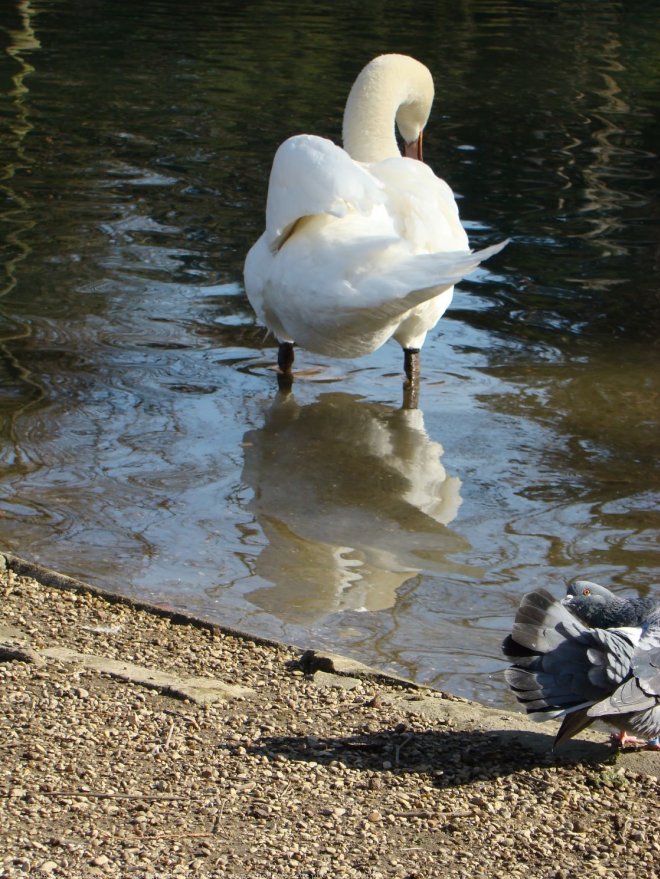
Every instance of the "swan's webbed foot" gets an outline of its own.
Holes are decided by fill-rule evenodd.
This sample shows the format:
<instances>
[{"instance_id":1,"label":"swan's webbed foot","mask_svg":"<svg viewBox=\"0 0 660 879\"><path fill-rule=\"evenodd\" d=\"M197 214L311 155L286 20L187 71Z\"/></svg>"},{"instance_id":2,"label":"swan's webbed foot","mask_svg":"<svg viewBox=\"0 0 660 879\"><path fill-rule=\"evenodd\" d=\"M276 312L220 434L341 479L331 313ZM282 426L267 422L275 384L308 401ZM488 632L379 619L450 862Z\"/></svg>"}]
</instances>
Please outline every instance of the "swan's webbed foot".
<instances>
[{"instance_id":1,"label":"swan's webbed foot","mask_svg":"<svg viewBox=\"0 0 660 879\"><path fill-rule=\"evenodd\" d=\"M292 368L294 361L294 345L290 342L280 342L278 352L278 386L285 389L290 387L293 381L293 375Z\"/></svg>"}]
</instances>

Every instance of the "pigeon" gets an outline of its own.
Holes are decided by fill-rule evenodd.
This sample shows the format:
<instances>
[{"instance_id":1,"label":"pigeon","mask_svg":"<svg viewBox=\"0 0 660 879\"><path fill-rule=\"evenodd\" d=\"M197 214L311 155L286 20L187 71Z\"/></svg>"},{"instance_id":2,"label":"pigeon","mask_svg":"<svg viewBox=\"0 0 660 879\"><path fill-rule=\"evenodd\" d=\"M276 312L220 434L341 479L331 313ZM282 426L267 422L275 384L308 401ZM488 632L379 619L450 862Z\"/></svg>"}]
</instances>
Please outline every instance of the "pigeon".
<instances>
[{"instance_id":1,"label":"pigeon","mask_svg":"<svg viewBox=\"0 0 660 879\"><path fill-rule=\"evenodd\" d=\"M579 619L591 627L607 629L624 626L641 626L652 611L660 607L660 599L651 597L643 598L639 597L629 598L619 597L606 588L596 583L584 580L578 580L569 585L563 604Z\"/></svg>"},{"instance_id":2,"label":"pigeon","mask_svg":"<svg viewBox=\"0 0 660 879\"><path fill-rule=\"evenodd\" d=\"M623 626L641 626L654 609L660 607L660 600L652 597L643 598L637 597L629 599L619 597L603 586L592 581L578 580L570 584L567 590L567 594L562 603L583 622L591 627L600 628L611 628ZM647 745L645 741L632 736L622 729L611 737L621 747L628 745ZM650 744L655 744L655 739Z\"/></svg>"},{"instance_id":3,"label":"pigeon","mask_svg":"<svg viewBox=\"0 0 660 879\"><path fill-rule=\"evenodd\" d=\"M515 617L512 633L505 638L502 647L504 656L513 663L505 672L505 677L515 696L534 720L563 718L554 743L554 749L599 719L629 734L643 736L646 748L660 751L660 606L650 611L641 624L606 628L591 628L575 616L567 605L542 588L524 596Z\"/></svg>"}]
</instances>

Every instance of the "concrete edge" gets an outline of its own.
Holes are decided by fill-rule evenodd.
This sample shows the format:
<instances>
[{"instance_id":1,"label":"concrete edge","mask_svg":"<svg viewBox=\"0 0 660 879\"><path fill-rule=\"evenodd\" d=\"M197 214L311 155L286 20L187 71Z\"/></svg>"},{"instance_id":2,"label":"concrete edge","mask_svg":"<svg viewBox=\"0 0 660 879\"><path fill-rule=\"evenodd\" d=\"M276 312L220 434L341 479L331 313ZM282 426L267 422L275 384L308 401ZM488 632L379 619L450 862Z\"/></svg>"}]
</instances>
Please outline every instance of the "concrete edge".
<instances>
[{"instance_id":1,"label":"concrete edge","mask_svg":"<svg viewBox=\"0 0 660 879\"><path fill-rule=\"evenodd\" d=\"M240 629L208 620L183 611L168 608L94 585L58 572L5 551L0 551L0 565L20 576L30 577L44 585L76 593L94 595L110 603L122 605L170 620L174 624L185 625L215 633L229 635L246 642L282 649L300 651L300 667L307 673L313 674L317 670L327 671L336 675L366 678L414 690L427 690L431 689L405 678L366 665L357 660L327 651L307 649L303 646L253 634Z\"/></svg>"}]
</instances>

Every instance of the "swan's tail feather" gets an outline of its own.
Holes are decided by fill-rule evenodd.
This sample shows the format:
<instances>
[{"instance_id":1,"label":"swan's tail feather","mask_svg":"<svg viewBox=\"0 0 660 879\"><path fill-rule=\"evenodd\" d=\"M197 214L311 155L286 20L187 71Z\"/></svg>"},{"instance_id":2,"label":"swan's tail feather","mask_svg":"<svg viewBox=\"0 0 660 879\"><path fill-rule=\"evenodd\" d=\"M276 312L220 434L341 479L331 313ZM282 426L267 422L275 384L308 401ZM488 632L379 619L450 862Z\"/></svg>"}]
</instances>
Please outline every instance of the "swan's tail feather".
<instances>
[{"instance_id":1,"label":"swan's tail feather","mask_svg":"<svg viewBox=\"0 0 660 879\"><path fill-rule=\"evenodd\" d=\"M379 312L382 318L394 318L438 295L443 290L452 286L474 271L481 263L498 253L509 243L508 239L491 246L474 252L453 251L414 255L389 267L383 272L373 276L367 281L360 284L360 306L345 305L346 310L354 314Z\"/></svg>"}]
</instances>

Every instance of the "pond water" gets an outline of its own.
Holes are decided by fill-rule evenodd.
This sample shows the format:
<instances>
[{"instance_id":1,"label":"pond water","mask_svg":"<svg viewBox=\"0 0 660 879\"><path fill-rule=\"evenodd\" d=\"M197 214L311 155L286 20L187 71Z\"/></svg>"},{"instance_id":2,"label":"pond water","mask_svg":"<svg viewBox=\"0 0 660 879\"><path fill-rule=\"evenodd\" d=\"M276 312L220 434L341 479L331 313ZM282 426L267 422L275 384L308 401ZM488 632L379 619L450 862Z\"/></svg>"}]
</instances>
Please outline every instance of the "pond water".
<instances>
[{"instance_id":1,"label":"pond water","mask_svg":"<svg viewBox=\"0 0 660 879\"><path fill-rule=\"evenodd\" d=\"M304 646L325 646L411 678L488 702L507 701L498 646L523 592L542 585L561 595L568 579L585 575L625 592L647 593L657 581L658 358L660 239L660 5L654 0L571 2L492 0L338 3L272 2L183 4L169 0L7 0L0 9L0 416L0 542L5 549L87 581ZM242 262L262 228L268 174L274 150L289 134L307 131L339 139L343 104L352 80L367 60L386 50L412 54L430 66L436 82L436 101L425 139L425 159L454 189L473 248L511 236L511 245L457 288L453 305L423 347L420 408L402 409L401 353L395 342L358 361L334 361L298 351L299 377L290 396L279 395L272 367L276 349L255 321L242 289Z\"/></svg>"}]
</instances>

